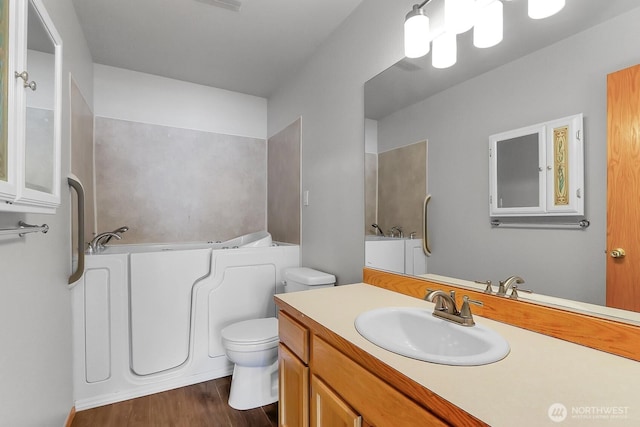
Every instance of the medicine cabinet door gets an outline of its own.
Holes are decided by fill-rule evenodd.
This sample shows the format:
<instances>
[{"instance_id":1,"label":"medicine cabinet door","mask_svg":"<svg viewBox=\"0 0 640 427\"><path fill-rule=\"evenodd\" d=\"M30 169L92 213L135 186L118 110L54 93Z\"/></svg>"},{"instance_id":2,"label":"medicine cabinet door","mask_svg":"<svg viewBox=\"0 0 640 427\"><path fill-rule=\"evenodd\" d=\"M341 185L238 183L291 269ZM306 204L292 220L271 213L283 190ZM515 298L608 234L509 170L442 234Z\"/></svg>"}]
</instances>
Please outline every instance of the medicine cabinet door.
<instances>
[{"instance_id":1,"label":"medicine cabinet door","mask_svg":"<svg viewBox=\"0 0 640 427\"><path fill-rule=\"evenodd\" d=\"M16 39L13 35L16 31L16 10L12 9L14 2L0 1L0 8L0 204L12 203L15 199L17 194L17 160L15 127L12 123L15 119L15 111L14 107L16 95L14 79L11 74L15 66Z\"/></svg>"},{"instance_id":2,"label":"medicine cabinet door","mask_svg":"<svg viewBox=\"0 0 640 427\"><path fill-rule=\"evenodd\" d=\"M546 170L548 187L546 204L548 213L552 215L584 215L584 175L583 118L582 114L547 122L546 127L548 146L547 153L547 165Z\"/></svg>"},{"instance_id":3,"label":"medicine cabinet door","mask_svg":"<svg viewBox=\"0 0 640 427\"><path fill-rule=\"evenodd\" d=\"M10 0L1 2L1 21L5 30L4 21L8 17L8 33L3 33L2 56L2 128L0 144L0 201L0 211L54 213L60 202L60 184L61 180L60 161L62 42L41 0Z\"/></svg>"},{"instance_id":4,"label":"medicine cabinet door","mask_svg":"<svg viewBox=\"0 0 640 427\"><path fill-rule=\"evenodd\" d=\"M490 137L490 216L516 216L544 214L546 200L544 189L546 185L546 176L542 171L546 156L545 147L546 134L544 126L538 125L501 133Z\"/></svg>"}]
</instances>

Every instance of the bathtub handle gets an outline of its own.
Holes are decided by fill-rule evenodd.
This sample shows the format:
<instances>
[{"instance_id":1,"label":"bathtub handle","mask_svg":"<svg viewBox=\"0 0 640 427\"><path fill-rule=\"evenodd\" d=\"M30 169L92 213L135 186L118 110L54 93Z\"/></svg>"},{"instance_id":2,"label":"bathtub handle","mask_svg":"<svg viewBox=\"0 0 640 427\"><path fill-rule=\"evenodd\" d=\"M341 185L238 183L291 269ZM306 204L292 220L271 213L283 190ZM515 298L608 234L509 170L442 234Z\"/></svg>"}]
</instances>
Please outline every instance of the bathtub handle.
<instances>
[{"instance_id":1,"label":"bathtub handle","mask_svg":"<svg viewBox=\"0 0 640 427\"><path fill-rule=\"evenodd\" d=\"M84 216L85 208L85 193L82 185L78 178L75 175L71 174L67 177L68 185L76 191L78 203L78 231L77 235L78 253L78 261L76 271L74 271L68 280L68 284L73 284L81 278L84 272L85 253L84 252L84 238L85 220Z\"/></svg>"},{"instance_id":2,"label":"bathtub handle","mask_svg":"<svg viewBox=\"0 0 640 427\"><path fill-rule=\"evenodd\" d=\"M431 256L431 250L428 237L428 215L427 208L429 203L431 199L431 195L427 194L424 201L423 206L423 250L426 256Z\"/></svg>"}]
</instances>

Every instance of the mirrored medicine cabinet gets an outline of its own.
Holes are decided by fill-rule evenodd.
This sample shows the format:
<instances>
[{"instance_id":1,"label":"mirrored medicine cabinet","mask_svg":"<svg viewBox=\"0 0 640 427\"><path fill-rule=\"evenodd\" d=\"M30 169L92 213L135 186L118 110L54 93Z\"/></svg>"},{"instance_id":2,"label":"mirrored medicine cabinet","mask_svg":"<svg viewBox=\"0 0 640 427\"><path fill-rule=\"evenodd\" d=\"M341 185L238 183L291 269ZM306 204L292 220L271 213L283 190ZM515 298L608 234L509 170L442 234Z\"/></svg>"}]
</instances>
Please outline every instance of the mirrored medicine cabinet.
<instances>
[{"instance_id":1,"label":"mirrored medicine cabinet","mask_svg":"<svg viewBox=\"0 0 640 427\"><path fill-rule=\"evenodd\" d=\"M584 214L584 166L583 143L583 118L582 113L567 117L496 134L489 137L490 179L490 217L545 216L579 216Z\"/></svg>"},{"instance_id":2,"label":"mirrored medicine cabinet","mask_svg":"<svg viewBox=\"0 0 640 427\"><path fill-rule=\"evenodd\" d=\"M60 138L62 42L41 0L9 0L0 3L0 63L1 67L0 142L0 211L54 213L60 202Z\"/></svg>"}]
</instances>

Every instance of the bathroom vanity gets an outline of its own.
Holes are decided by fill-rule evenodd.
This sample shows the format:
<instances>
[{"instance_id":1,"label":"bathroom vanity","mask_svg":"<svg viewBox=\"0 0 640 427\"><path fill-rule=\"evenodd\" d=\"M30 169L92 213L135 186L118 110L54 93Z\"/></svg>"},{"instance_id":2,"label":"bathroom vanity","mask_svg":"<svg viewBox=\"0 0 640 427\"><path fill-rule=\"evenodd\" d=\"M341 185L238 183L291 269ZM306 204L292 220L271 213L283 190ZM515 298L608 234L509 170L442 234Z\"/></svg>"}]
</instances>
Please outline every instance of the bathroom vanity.
<instances>
[{"instance_id":1,"label":"bathroom vanity","mask_svg":"<svg viewBox=\"0 0 640 427\"><path fill-rule=\"evenodd\" d=\"M474 315L476 323L496 331L509 342L512 352L505 358L489 365L464 367L435 364L412 359L385 350L369 342L355 330L354 321L359 314L380 307L420 307L433 310L431 303L372 285L363 283L298 293L275 296L280 312L280 425L319 426L378 426L453 425L531 426L556 425L551 416L558 416L557 407L564 408L566 418L562 425L580 425L596 410L607 411L609 417L615 416L616 425L637 425L640 420L640 407L637 402L640 386L633 379L640 375L640 364L635 361Z\"/></svg>"}]
</instances>

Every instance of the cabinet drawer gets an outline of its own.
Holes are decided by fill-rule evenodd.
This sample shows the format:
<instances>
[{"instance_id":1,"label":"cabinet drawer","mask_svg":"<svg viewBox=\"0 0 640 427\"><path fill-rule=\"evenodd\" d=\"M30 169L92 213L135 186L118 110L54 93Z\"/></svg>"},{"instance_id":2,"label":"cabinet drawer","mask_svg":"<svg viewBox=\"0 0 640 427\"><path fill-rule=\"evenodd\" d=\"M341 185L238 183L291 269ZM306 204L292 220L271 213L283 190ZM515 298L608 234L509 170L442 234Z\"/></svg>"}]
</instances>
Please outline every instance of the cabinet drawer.
<instances>
[{"instance_id":1,"label":"cabinet drawer","mask_svg":"<svg viewBox=\"0 0 640 427\"><path fill-rule=\"evenodd\" d=\"M301 360L307 365L309 362L309 330L284 312L280 310L279 315L279 334L280 342L284 344Z\"/></svg>"},{"instance_id":2,"label":"cabinet drawer","mask_svg":"<svg viewBox=\"0 0 640 427\"><path fill-rule=\"evenodd\" d=\"M356 363L326 342L314 335L312 343L312 356L311 371L325 382L368 422L377 427L396 427L424 425L435 426L447 426L442 420Z\"/></svg>"}]
</instances>

